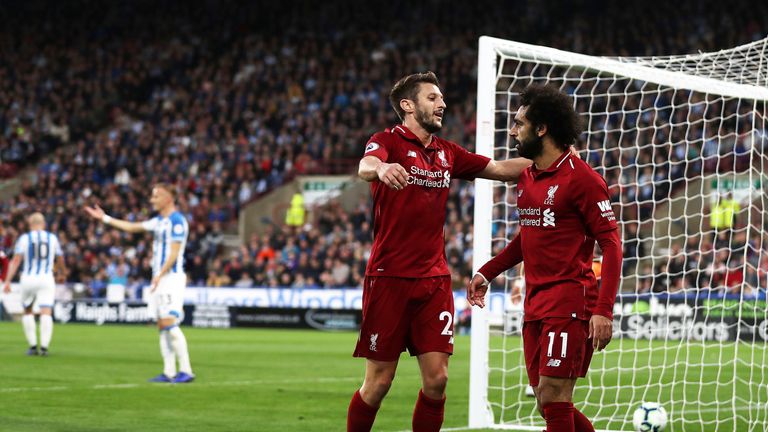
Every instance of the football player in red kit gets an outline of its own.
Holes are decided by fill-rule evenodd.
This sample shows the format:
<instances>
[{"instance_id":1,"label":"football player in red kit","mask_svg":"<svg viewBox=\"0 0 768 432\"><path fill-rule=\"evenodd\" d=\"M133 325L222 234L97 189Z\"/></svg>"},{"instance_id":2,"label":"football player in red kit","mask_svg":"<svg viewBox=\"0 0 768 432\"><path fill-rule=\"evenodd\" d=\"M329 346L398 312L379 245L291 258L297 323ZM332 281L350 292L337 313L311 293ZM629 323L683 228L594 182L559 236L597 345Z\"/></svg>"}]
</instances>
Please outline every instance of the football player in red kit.
<instances>
[{"instance_id":1,"label":"football player in red kit","mask_svg":"<svg viewBox=\"0 0 768 432\"><path fill-rule=\"evenodd\" d=\"M450 277L445 254L443 231L451 179L471 179L478 177L507 181L516 179L531 162L521 158L504 161L494 161L466 150L456 144L433 135L441 129L446 105L435 73L427 72L406 76L395 84L390 94L390 101L402 123L372 136L366 146L359 167L359 177L370 182L373 201L373 244L364 282L363 303L363 320L354 356L366 358L365 378L362 386L354 395L348 408L347 431L369 431L375 419L376 413L394 378L400 354L407 349L418 361L422 378L422 386L414 409L412 425L415 432L439 431L443 419L448 359L453 350L453 328L454 308Z\"/></svg>"},{"instance_id":2,"label":"football player in red kit","mask_svg":"<svg viewBox=\"0 0 768 432\"><path fill-rule=\"evenodd\" d=\"M612 337L612 312L618 288L622 257L619 235L605 180L584 162L570 152L569 147L580 135L579 121L570 98L553 87L533 85L521 91L521 103L509 133L522 157L532 159L535 163L524 171L518 183L518 204L520 232L501 253L481 267L466 290L469 304L483 307L489 281L520 262L525 264L525 287L523 341L527 373L537 398L538 407L546 422L548 432L593 432L594 428L588 419L572 405L572 396L577 377L585 377L594 349L602 350ZM592 267L594 245L596 240L603 252L602 285L600 290Z\"/></svg>"}]
</instances>

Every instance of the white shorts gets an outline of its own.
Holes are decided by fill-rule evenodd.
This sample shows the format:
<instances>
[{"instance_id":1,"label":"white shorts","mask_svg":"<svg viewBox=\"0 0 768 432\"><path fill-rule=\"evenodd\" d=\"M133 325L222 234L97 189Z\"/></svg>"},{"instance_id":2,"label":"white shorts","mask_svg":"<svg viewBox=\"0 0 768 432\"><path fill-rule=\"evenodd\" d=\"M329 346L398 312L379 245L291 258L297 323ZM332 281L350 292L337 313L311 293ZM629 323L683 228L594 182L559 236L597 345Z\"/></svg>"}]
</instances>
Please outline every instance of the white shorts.
<instances>
[{"instance_id":1,"label":"white shorts","mask_svg":"<svg viewBox=\"0 0 768 432\"><path fill-rule=\"evenodd\" d=\"M45 308L52 308L54 304L55 292L55 281L53 275L22 275L20 279L21 295L22 305L26 308L33 306L36 303L38 307Z\"/></svg>"},{"instance_id":2,"label":"white shorts","mask_svg":"<svg viewBox=\"0 0 768 432\"><path fill-rule=\"evenodd\" d=\"M184 318L183 303L184 305L184 290L186 286L186 274L182 273L171 273L162 277L159 282L157 289L149 296L149 305L150 314L156 319L175 318L177 323L181 323Z\"/></svg>"}]
</instances>

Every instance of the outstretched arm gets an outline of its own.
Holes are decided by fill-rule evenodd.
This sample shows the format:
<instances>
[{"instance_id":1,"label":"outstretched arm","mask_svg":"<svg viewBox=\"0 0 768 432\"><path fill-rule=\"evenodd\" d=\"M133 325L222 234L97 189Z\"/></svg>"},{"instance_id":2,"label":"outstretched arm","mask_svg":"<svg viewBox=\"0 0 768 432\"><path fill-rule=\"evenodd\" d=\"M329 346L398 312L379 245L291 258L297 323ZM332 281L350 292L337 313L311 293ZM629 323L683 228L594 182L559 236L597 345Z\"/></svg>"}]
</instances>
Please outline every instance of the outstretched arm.
<instances>
[{"instance_id":1,"label":"outstretched arm","mask_svg":"<svg viewBox=\"0 0 768 432\"><path fill-rule=\"evenodd\" d=\"M131 222L114 218L108 215L97 205L93 207L85 206L84 211L93 219L99 220L105 224L123 231L134 233L139 232L143 232L146 230L141 223L135 222Z\"/></svg>"},{"instance_id":2,"label":"outstretched arm","mask_svg":"<svg viewBox=\"0 0 768 432\"><path fill-rule=\"evenodd\" d=\"M532 164L531 160L523 158L515 158L502 161L491 160L488 164L485 169L478 173L477 177L494 180L505 181L516 181L524 170Z\"/></svg>"},{"instance_id":3,"label":"outstretched arm","mask_svg":"<svg viewBox=\"0 0 768 432\"><path fill-rule=\"evenodd\" d=\"M533 164L531 160L520 157L516 158L500 161L491 160L483 171L480 172L476 177L502 181L517 181L524 170ZM574 147L570 146L569 152L576 157L578 157L578 153Z\"/></svg>"}]
</instances>

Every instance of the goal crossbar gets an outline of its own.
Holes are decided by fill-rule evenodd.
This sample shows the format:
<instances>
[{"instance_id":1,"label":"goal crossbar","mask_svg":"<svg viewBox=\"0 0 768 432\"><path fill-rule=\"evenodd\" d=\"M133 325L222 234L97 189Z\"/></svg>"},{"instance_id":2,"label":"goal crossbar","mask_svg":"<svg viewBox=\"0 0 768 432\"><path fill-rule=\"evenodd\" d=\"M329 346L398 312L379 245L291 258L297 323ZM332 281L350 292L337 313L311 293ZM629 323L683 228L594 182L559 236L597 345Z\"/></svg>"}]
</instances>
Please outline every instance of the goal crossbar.
<instances>
[{"instance_id":1,"label":"goal crossbar","mask_svg":"<svg viewBox=\"0 0 768 432\"><path fill-rule=\"evenodd\" d=\"M682 89L691 90L707 94L726 95L746 99L768 100L768 87L745 84L740 84L673 71L664 70L638 63L623 62L617 58L597 57L540 46L505 40L486 36L481 36L479 45L489 45L493 51L514 53L518 57L542 64L554 64L563 65L582 70L613 74L660 85L674 89Z\"/></svg>"}]
</instances>

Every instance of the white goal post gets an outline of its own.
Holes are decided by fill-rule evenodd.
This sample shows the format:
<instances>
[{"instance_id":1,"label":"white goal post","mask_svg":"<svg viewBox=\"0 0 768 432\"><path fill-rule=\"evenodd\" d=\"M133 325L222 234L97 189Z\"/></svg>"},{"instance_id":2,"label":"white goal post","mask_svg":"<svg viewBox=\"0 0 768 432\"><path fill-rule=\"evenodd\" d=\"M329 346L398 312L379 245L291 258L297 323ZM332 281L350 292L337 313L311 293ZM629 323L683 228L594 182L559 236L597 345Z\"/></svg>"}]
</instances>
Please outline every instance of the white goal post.
<instances>
[{"instance_id":1,"label":"white goal post","mask_svg":"<svg viewBox=\"0 0 768 432\"><path fill-rule=\"evenodd\" d=\"M765 193L768 143L768 38L719 52L657 57L596 57L483 36L479 40L476 152L499 160L517 157L507 135L522 89L530 83L551 84L570 94L586 129L576 146L581 157L606 178L624 243L625 256L619 296L614 311L614 339L603 353L595 353L587 378L578 380L574 403L601 430L632 431L632 412L643 402L660 402L670 416L666 431L768 431L768 304L766 300L768 273L768 212ZM527 384L521 342L522 308L509 299L512 285L522 285L518 270L509 271L492 282L490 307L472 309L469 411L469 427L541 431L545 426L532 398L525 396ZM515 185L478 179L475 186L474 243L473 267L475 271L509 242L518 231Z\"/></svg>"}]
</instances>

